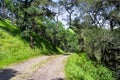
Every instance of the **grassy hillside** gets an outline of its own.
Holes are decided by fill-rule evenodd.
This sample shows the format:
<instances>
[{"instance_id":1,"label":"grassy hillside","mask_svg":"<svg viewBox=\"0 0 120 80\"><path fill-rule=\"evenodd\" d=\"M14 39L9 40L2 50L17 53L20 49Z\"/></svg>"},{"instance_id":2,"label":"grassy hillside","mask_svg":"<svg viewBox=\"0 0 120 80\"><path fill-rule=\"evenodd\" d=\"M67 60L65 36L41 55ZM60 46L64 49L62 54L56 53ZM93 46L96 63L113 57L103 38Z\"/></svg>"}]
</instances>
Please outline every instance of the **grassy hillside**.
<instances>
[{"instance_id":1,"label":"grassy hillside","mask_svg":"<svg viewBox=\"0 0 120 80\"><path fill-rule=\"evenodd\" d=\"M30 42L26 40L20 36L20 32L18 28L14 25L13 25L7 20L3 21L0 21L0 68L2 68L10 64L22 61L27 59L33 57L43 54L56 54L63 53L61 52L63 51L58 48L53 48L50 43L51 42L49 42L46 40L36 35L34 35L35 40L37 45L36 44L35 49L31 49L29 43Z\"/></svg>"},{"instance_id":2,"label":"grassy hillside","mask_svg":"<svg viewBox=\"0 0 120 80\"><path fill-rule=\"evenodd\" d=\"M71 55L68 59L65 69L66 74L67 78L66 80L115 80L115 78L113 78L112 73L111 71L102 65L100 64L96 64L88 59L86 54L81 53L80 55L76 54Z\"/></svg>"}]
</instances>

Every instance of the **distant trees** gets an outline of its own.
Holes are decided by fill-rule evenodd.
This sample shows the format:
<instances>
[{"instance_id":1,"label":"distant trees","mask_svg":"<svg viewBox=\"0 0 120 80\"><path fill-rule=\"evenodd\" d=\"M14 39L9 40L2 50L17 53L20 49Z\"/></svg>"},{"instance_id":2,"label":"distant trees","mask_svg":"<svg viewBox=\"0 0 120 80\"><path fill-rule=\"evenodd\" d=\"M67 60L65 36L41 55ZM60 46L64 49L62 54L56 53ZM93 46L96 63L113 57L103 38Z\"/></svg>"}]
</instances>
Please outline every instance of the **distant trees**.
<instances>
[{"instance_id":1,"label":"distant trees","mask_svg":"<svg viewBox=\"0 0 120 80\"><path fill-rule=\"evenodd\" d=\"M100 25L98 26L103 27L107 20L108 22L109 20L110 30L113 31L114 27L120 25L119 22L120 24L119 12L120 6L119 5L120 1L118 0L113 1L109 0L103 1L105 0L101 1L98 1L93 5L92 6L89 11L90 11L90 14L92 14L92 19L93 17L92 22L96 24L96 25Z\"/></svg>"},{"instance_id":2,"label":"distant trees","mask_svg":"<svg viewBox=\"0 0 120 80\"><path fill-rule=\"evenodd\" d=\"M0 9L1 7L0 13L2 18L6 18L7 16L7 11L6 13L7 9L6 7L8 6L9 0L0 0Z\"/></svg>"}]
</instances>

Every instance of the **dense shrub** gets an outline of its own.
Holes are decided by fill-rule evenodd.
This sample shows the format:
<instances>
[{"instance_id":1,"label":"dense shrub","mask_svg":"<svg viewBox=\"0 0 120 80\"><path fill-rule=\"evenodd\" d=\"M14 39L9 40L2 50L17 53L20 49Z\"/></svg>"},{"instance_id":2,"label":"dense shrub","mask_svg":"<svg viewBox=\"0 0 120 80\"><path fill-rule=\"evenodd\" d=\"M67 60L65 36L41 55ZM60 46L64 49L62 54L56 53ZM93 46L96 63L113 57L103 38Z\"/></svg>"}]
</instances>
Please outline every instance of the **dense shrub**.
<instances>
[{"instance_id":1,"label":"dense shrub","mask_svg":"<svg viewBox=\"0 0 120 80\"><path fill-rule=\"evenodd\" d=\"M99 61L101 58L101 53L106 49L108 49L114 47L118 47L120 44L118 40L119 40L119 38L118 34L105 29L93 28L91 29L86 29L82 30L82 36L84 40L84 45L86 50L89 54L89 56L94 58L94 59Z\"/></svg>"},{"instance_id":2,"label":"dense shrub","mask_svg":"<svg viewBox=\"0 0 120 80\"><path fill-rule=\"evenodd\" d=\"M109 68L112 70L116 71L118 74L116 75L119 75L120 73L120 63L119 65L120 61L120 40L119 42L120 38L120 29L118 28L113 31L112 31L105 29L93 28L91 29L86 29L82 30L82 34L81 36L83 37L84 41L84 45L85 49L87 52L90 58L91 59L95 61L98 61L103 63Z\"/></svg>"}]
</instances>

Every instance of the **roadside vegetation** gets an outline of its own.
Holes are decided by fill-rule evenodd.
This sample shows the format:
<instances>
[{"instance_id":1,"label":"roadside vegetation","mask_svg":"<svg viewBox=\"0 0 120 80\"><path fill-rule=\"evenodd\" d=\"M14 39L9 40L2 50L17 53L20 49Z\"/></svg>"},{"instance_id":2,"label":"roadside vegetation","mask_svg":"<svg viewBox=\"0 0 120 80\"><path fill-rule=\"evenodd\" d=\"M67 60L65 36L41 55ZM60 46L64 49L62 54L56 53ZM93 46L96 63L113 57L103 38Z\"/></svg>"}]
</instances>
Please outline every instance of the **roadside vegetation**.
<instances>
[{"instance_id":1,"label":"roadside vegetation","mask_svg":"<svg viewBox=\"0 0 120 80\"><path fill-rule=\"evenodd\" d=\"M65 70L66 76L66 80L115 80L115 78L114 78L112 73L111 70L110 70L104 66L100 64L97 64L89 59L86 54L87 53L82 53L78 54L73 54L69 57L67 62L66 65Z\"/></svg>"}]
</instances>

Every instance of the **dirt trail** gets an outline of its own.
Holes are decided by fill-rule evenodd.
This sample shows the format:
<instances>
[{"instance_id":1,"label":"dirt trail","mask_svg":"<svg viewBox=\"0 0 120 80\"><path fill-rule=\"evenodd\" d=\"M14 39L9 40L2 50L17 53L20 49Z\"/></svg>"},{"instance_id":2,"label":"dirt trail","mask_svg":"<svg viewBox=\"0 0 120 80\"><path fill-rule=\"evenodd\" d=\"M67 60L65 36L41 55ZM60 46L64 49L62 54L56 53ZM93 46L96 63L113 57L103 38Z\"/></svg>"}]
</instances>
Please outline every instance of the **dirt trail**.
<instances>
[{"instance_id":1,"label":"dirt trail","mask_svg":"<svg viewBox=\"0 0 120 80\"><path fill-rule=\"evenodd\" d=\"M6 69L2 70L0 70L0 80L64 80L65 77L64 72L64 66L65 60L66 60L68 56L64 55L54 55L52 56L43 56L32 59L29 60L23 63L18 64L11 66Z\"/></svg>"},{"instance_id":2,"label":"dirt trail","mask_svg":"<svg viewBox=\"0 0 120 80\"><path fill-rule=\"evenodd\" d=\"M65 76L64 71L64 67L65 61L68 56L64 56L66 55L62 56L61 56L55 59L51 60L46 64L39 69L36 73L32 75L32 77L27 80L64 80Z\"/></svg>"}]
</instances>

